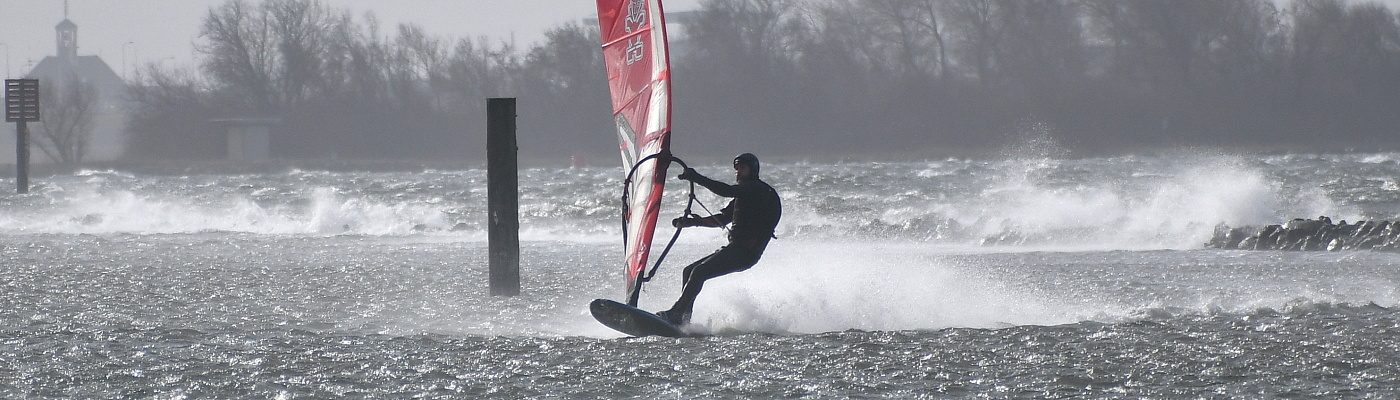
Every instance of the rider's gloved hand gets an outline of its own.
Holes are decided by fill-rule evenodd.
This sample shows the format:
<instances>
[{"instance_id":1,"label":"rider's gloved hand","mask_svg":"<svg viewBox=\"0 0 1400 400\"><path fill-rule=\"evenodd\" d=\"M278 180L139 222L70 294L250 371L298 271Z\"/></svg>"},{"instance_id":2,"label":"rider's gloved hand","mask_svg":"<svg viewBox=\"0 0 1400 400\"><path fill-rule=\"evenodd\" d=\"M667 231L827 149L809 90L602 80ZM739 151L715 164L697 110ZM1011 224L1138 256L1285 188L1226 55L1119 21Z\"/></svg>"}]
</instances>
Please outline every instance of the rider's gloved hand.
<instances>
[{"instance_id":1,"label":"rider's gloved hand","mask_svg":"<svg viewBox=\"0 0 1400 400\"><path fill-rule=\"evenodd\" d=\"M697 178L701 176L699 173L692 168L687 168L676 178L683 180L692 181Z\"/></svg>"},{"instance_id":2,"label":"rider's gloved hand","mask_svg":"<svg viewBox=\"0 0 1400 400\"><path fill-rule=\"evenodd\" d=\"M693 219L685 217L679 217L672 220L672 226L678 228L690 227L695 226L695 222Z\"/></svg>"}]
</instances>

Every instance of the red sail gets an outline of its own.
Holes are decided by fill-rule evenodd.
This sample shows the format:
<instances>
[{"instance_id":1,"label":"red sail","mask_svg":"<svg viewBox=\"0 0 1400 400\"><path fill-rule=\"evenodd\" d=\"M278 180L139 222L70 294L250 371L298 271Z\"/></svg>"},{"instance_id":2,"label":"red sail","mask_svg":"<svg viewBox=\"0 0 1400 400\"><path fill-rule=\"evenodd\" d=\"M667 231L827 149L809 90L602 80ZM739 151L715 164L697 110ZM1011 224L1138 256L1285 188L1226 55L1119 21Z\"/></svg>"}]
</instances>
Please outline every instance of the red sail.
<instances>
[{"instance_id":1,"label":"red sail","mask_svg":"<svg viewBox=\"0 0 1400 400\"><path fill-rule=\"evenodd\" d=\"M636 166L629 197L625 251L626 259L626 285L629 302L635 306L639 278L647 267L669 161L653 159L637 166L638 160L669 150L671 101L669 53L661 0L597 0L600 29L612 100L612 108L619 138L625 174Z\"/></svg>"}]
</instances>

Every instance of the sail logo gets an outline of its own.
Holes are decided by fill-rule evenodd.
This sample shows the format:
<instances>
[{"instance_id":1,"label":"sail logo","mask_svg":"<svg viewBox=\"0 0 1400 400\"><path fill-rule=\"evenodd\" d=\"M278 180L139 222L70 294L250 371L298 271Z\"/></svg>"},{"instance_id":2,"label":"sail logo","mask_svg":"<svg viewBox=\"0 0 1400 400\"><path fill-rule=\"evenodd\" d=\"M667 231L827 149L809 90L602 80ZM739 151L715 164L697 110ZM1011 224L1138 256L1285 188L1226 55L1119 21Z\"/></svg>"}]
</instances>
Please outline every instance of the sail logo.
<instances>
[{"instance_id":1,"label":"sail logo","mask_svg":"<svg viewBox=\"0 0 1400 400\"><path fill-rule=\"evenodd\" d=\"M626 65L630 66L642 60L645 54L644 50L646 45L640 36L629 39L628 42L625 55L625 61Z\"/></svg>"},{"instance_id":2,"label":"sail logo","mask_svg":"<svg viewBox=\"0 0 1400 400\"><path fill-rule=\"evenodd\" d=\"M624 20L624 32L631 33L645 24L647 16L647 8L644 0L630 0L627 7L627 14Z\"/></svg>"},{"instance_id":3,"label":"sail logo","mask_svg":"<svg viewBox=\"0 0 1400 400\"><path fill-rule=\"evenodd\" d=\"M626 15L623 21L623 28L626 33L630 34L642 28L647 22L647 5L645 0L629 0L627 6ZM627 46L625 50L624 61L628 67L639 62L645 57L645 50L646 44L641 35L637 35L627 40Z\"/></svg>"}]
</instances>

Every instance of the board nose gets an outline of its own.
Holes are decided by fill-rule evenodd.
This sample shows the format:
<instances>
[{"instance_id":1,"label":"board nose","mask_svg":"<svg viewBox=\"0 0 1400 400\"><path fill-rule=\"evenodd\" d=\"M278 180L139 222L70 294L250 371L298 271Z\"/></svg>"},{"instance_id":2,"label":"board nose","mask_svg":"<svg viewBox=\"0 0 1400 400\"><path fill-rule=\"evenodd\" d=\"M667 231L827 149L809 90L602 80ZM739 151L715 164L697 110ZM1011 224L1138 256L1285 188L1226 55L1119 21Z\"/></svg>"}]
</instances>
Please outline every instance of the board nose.
<instances>
[{"instance_id":1,"label":"board nose","mask_svg":"<svg viewBox=\"0 0 1400 400\"><path fill-rule=\"evenodd\" d=\"M601 318L602 316L607 314L606 311L608 307L608 303L614 301L606 299L596 299L591 302L589 307L592 315L596 318Z\"/></svg>"}]
</instances>

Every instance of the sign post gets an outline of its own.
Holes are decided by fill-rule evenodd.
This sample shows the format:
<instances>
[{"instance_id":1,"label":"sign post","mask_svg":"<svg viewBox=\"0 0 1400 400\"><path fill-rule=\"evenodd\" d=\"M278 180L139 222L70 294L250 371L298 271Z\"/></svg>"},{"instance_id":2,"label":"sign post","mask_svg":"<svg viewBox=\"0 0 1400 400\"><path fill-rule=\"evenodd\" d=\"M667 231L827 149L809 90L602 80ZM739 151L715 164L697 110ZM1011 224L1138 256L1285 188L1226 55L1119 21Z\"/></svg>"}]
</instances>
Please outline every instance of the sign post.
<instances>
[{"instance_id":1,"label":"sign post","mask_svg":"<svg viewBox=\"0 0 1400 400\"><path fill-rule=\"evenodd\" d=\"M17 122L16 141L17 194L28 193L29 146L27 122L38 122L40 118L40 98L39 81L35 79L7 79L4 86L5 98L5 117L7 122Z\"/></svg>"}]
</instances>

